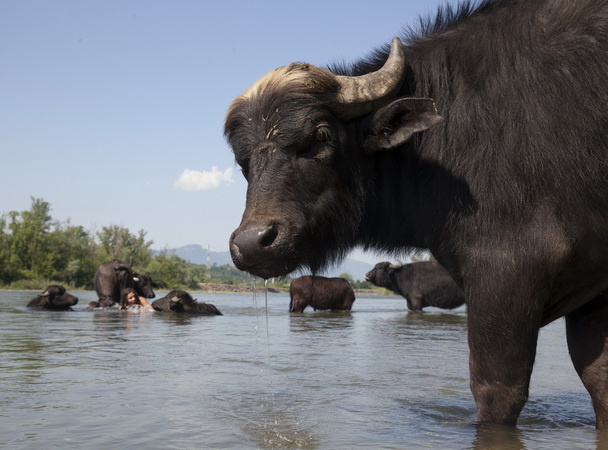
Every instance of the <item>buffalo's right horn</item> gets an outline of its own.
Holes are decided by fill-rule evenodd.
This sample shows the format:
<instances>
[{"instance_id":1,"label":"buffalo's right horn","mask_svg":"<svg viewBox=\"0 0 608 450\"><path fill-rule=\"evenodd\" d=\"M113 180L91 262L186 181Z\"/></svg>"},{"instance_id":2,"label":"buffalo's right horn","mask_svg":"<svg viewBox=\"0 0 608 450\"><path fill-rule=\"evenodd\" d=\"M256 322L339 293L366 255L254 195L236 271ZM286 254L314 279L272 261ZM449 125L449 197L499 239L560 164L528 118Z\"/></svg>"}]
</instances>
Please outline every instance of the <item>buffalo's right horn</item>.
<instances>
[{"instance_id":1,"label":"buffalo's right horn","mask_svg":"<svg viewBox=\"0 0 608 450\"><path fill-rule=\"evenodd\" d=\"M338 95L337 104L333 107L340 115L346 118L353 118L362 116L384 105L388 99L395 97L403 83L406 67L405 49L399 38L395 37L392 41L389 55L383 67L374 72L355 77L336 75L336 79L341 87Z\"/></svg>"}]
</instances>

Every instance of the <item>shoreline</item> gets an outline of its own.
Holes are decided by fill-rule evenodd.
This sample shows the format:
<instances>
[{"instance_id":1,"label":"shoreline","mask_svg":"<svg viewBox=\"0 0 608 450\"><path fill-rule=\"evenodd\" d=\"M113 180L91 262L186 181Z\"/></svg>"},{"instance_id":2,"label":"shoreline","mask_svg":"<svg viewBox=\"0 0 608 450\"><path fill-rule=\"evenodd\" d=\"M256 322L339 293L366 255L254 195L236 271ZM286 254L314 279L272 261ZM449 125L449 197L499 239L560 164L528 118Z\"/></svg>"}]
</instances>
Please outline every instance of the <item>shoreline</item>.
<instances>
[{"instance_id":1,"label":"shoreline","mask_svg":"<svg viewBox=\"0 0 608 450\"><path fill-rule=\"evenodd\" d=\"M238 285L215 283L199 283L199 289L193 290L188 290L188 292L215 293L253 293L252 285ZM385 293L379 292L373 289L353 289L356 295L396 296L396 294L389 292ZM40 292L42 289L24 289L4 288L0 287L0 291L15 291ZM267 289L268 293L276 294L289 293L289 289L279 289L268 287ZM262 286L255 286L255 293L262 293L266 292L266 288ZM91 290L83 289L67 289L71 292L86 292ZM170 288L166 291L169 292Z\"/></svg>"}]
</instances>

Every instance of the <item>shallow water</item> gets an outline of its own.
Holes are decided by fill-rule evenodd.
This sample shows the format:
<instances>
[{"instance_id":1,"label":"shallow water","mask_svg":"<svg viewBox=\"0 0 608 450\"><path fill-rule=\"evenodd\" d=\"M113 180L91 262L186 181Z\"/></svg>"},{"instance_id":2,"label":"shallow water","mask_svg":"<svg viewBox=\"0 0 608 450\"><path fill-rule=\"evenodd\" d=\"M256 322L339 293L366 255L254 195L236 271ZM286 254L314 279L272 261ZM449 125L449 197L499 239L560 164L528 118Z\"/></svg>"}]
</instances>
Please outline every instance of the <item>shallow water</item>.
<instances>
[{"instance_id":1,"label":"shallow water","mask_svg":"<svg viewBox=\"0 0 608 450\"><path fill-rule=\"evenodd\" d=\"M528 403L515 430L474 427L475 409L468 385L468 350L466 342L466 309L451 311L429 310L422 314L408 313L403 298L358 297L351 313L312 312L289 314L287 294L252 295L238 294L194 294L200 300L216 305L225 315L196 317L154 312L132 313L114 310L85 311L86 304L95 298L95 292L77 292L80 301L73 312L30 311L24 306L36 293L0 290L0 446L8 448L263 448L286 447L323 448L478 449L593 449L608 446L608 436L595 431L591 402L569 360L562 320L542 329Z\"/></svg>"}]
</instances>

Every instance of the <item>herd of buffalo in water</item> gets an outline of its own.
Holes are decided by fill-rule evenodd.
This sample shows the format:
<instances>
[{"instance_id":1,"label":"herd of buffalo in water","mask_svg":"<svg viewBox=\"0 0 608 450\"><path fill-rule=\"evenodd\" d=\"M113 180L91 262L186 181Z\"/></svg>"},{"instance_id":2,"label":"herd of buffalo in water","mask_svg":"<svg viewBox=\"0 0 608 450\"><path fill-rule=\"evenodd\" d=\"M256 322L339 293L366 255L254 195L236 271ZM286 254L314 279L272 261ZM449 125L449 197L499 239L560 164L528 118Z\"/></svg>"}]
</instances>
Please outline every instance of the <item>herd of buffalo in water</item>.
<instances>
[{"instance_id":1,"label":"herd of buffalo in water","mask_svg":"<svg viewBox=\"0 0 608 450\"><path fill-rule=\"evenodd\" d=\"M248 184L243 218L228 240L234 266L262 279L285 276L303 267L318 272L357 247L400 255L413 249L427 249L454 278L466 297L470 382L479 424L515 425L528 399L540 328L564 317L569 356L592 401L597 429L608 430L608 144L608 0L473 0L439 10L435 20L422 21L420 31L409 30L354 64L323 67L297 62L269 71L234 100L227 111L223 133ZM431 306L450 307L464 303L462 294L449 280L448 287L438 288L440 267L414 265L394 268L390 264L377 267L366 278L406 296L410 310ZM301 311L310 304L320 310L339 298L341 310L351 308L353 298L335 295L323 301L317 292L347 291L343 282L317 279L296 280L290 310ZM113 306L119 294L103 290L98 307ZM109 266L107 280L129 272ZM416 281L403 288L409 270ZM441 292L439 304L430 292ZM165 304L178 303L174 294Z\"/></svg>"},{"instance_id":2,"label":"herd of buffalo in water","mask_svg":"<svg viewBox=\"0 0 608 450\"><path fill-rule=\"evenodd\" d=\"M395 265L388 262L380 262L364 276L366 280L377 286L386 288L405 297L409 310L420 311L425 307L432 306L447 309L453 309L464 304L463 294L446 271L435 261L424 261L416 263ZM310 275L297 278L290 284L290 312L301 313L309 306L315 310L337 310L350 311L355 300L355 293L347 280L337 277L331 278ZM137 274L123 261L114 260L100 265L95 275L95 287L99 300L88 303L88 310L111 307L117 304L127 310L135 308L139 309L141 304L126 306L124 292L133 288L139 297L150 298L156 297L153 289L155 285L150 276ZM197 301L185 290L175 289L150 304L154 311L209 315L223 315L214 305ZM27 308L61 311L71 311L73 306L77 304L79 299L66 291L62 285L50 285L27 304Z\"/></svg>"}]
</instances>

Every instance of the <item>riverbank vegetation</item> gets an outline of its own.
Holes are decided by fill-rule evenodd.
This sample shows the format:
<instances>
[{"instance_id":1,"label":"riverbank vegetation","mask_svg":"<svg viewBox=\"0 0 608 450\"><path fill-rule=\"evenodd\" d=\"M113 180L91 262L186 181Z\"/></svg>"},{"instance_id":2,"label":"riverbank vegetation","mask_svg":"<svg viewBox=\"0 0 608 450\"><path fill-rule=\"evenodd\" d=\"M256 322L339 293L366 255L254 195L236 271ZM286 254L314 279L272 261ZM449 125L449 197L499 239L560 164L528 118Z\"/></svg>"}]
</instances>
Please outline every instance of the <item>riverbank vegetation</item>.
<instances>
[{"instance_id":1,"label":"riverbank vegetation","mask_svg":"<svg viewBox=\"0 0 608 450\"><path fill-rule=\"evenodd\" d=\"M147 239L147 233L144 229L134 233L127 228L116 225L103 226L100 230L88 230L69 221L60 222L51 217L51 204L39 198L32 198L30 210L12 211L0 215L0 289L42 289L51 284L62 284L69 289L93 289L93 276L99 264L115 259L128 263L136 272L149 274L161 290L178 288L196 290L203 284L244 285L263 284L262 279L255 279L231 265L203 265L193 264L176 255L163 251L155 255L151 248L153 241ZM279 290L288 290L291 279L287 278L269 280L269 286ZM356 289L372 289L370 283L353 280L348 274L343 274Z\"/></svg>"}]
</instances>

